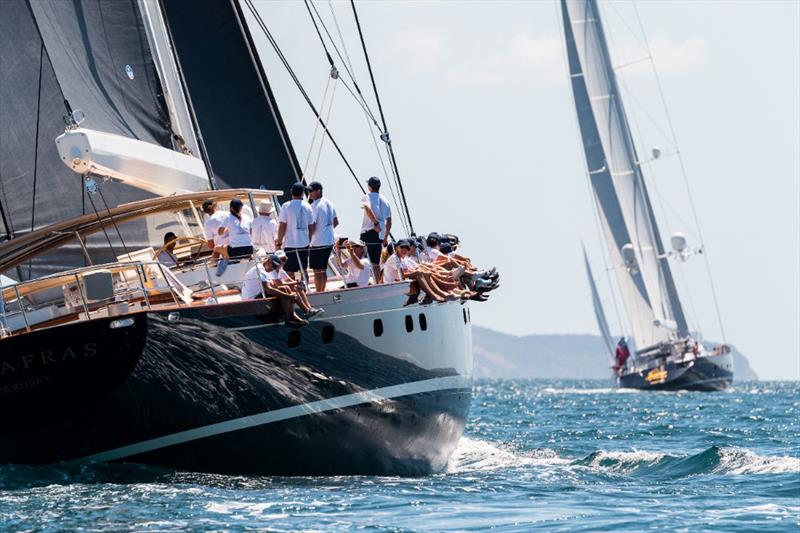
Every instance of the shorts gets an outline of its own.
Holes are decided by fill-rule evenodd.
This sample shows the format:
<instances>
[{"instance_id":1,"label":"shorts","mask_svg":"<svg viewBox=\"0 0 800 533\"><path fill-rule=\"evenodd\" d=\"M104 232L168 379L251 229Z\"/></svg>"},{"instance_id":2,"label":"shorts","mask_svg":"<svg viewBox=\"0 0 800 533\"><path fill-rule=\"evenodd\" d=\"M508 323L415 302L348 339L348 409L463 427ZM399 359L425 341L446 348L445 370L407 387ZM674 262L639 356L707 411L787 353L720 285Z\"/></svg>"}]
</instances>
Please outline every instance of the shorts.
<instances>
[{"instance_id":1,"label":"shorts","mask_svg":"<svg viewBox=\"0 0 800 533\"><path fill-rule=\"evenodd\" d=\"M370 230L362 233L360 236L361 240L366 244L368 256L372 264L376 265L380 264L381 253L382 249L382 240L381 240L378 232L374 230Z\"/></svg>"},{"instance_id":2,"label":"shorts","mask_svg":"<svg viewBox=\"0 0 800 533\"><path fill-rule=\"evenodd\" d=\"M287 257L287 261L283 269L287 272L293 273L301 270L305 270L308 268L309 248L285 248L284 251Z\"/></svg>"},{"instance_id":3,"label":"shorts","mask_svg":"<svg viewBox=\"0 0 800 533\"><path fill-rule=\"evenodd\" d=\"M253 254L253 246L246 246L236 247L228 246L227 249L229 258L237 258L248 257Z\"/></svg>"},{"instance_id":4,"label":"shorts","mask_svg":"<svg viewBox=\"0 0 800 533\"><path fill-rule=\"evenodd\" d=\"M328 261L332 252L333 246L329 246L322 246L312 247L309 253L309 262L310 268L316 271L326 271L328 266Z\"/></svg>"}]
</instances>

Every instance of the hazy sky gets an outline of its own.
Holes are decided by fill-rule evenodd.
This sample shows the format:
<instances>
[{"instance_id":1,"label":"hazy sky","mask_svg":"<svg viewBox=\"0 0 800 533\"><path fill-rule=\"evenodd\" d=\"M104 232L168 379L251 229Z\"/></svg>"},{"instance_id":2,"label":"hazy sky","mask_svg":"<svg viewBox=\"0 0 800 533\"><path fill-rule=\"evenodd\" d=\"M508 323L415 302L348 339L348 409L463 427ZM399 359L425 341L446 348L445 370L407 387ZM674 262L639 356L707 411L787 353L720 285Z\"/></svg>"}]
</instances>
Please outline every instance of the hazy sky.
<instances>
[{"instance_id":1,"label":"hazy sky","mask_svg":"<svg viewBox=\"0 0 800 533\"><path fill-rule=\"evenodd\" d=\"M618 327L605 280L602 258L566 70L557 1L518 2L359 2L358 8L417 233L452 232L463 237L466 252L480 265L496 265L502 274L502 287L487 303L473 306L474 323L515 334L597 332L581 255L580 241L586 242L614 329ZM640 1L637 6L662 83L685 163L717 289L726 338L742 350L762 379L800 379L800 2L714 2ZM695 246L699 243L669 131L632 3L602 3L602 13L640 155L657 145L667 156L647 166L646 175L663 237L681 230ZM259 1L258 9L318 108L327 80L328 65L303 3ZM330 120L331 130L362 179L382 172L364 116L342 85L338 86ZM251 25L301 165L307 158L315 120L263 36ZM699 326L707 339L722 339L701 257L675 268L681 296L692 326ZM329 143L324 147L316 175L338 208L344 234L356 235L360 224L359 192ZM366 93L369 83L348 1L315 3L337 41L331 9L335 10L359 84ZM308 170L310 176L318 153L313 150Z\"/></svg>"}]
</instances>

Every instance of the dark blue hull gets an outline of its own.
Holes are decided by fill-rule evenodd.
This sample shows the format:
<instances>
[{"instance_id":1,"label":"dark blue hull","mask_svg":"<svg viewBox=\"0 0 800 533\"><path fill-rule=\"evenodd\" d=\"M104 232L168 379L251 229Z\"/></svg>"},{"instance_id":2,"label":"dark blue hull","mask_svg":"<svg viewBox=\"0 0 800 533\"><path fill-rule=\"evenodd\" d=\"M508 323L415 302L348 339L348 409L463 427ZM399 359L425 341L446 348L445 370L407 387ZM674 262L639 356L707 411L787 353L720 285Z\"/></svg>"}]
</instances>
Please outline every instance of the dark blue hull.
<instances>
[{"instance_id":1,"label":"dark blue hull","mask_svg":"<svg viewBox=\"0 0 800 533\"><path fill-rule=\"evenodd\" d=\"M388 310L380 315L385 332L378 338L371 329L352 336L353 319L335 314L296 331L275 322L275 314L260 301L180 309L179 314L138 312L131 326L110 330L111 317L34 332L2 340L2 361L20 370L0 377L0 398L4 430L0 438L0 463L44 464L60 461L127 461L205 472L290 475L351 474L421 475L443 469L462 433L471 401L471 353L461 353L471 344L469 327L460 303ZM82 346L91 345L92 356L22 369L20 353L62 352L65 346ZM406 331L407 315L416 321L420 312L427 313L426 331ZM437 354L442 335L457 348ZM402 341L417 348L413 353L395 353ZM385 341L387 350L376 349Z\"/></svg>"},{"instance_id":2,"label":"dark blue hull","mask_svg":"<svg viewBox=\"0 0 800 533\"><path fill-rule=\"evenodd\" d=\"M708 392L726 390L733 384L733 366L731 354L723 354L712 356L706 356L684 363L669 362L660 367L622 375L619 379L620 387L646 390L669 391L683 390L692 391L704 391Z\"/></svg>"}]
</instances>

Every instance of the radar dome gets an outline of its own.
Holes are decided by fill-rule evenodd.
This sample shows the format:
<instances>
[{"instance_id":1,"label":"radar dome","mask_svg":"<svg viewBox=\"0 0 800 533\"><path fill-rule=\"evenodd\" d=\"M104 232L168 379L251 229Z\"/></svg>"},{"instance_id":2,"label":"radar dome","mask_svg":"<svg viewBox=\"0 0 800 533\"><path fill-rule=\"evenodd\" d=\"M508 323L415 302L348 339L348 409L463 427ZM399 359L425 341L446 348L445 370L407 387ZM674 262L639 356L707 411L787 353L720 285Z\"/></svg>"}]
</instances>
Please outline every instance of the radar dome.
<instances>
[{"instance_id":1,"label":"radar dome","mask_svg":"<svg viewBox=\"0 0 800 533\"><path fill-rule=\"evenodd\" d=\"M685 236L679 232L675 232L671 237L671 243L672 249L676 252L682 252L686 250L687 246L687 240Z\"/></svg>"}]
</instances>

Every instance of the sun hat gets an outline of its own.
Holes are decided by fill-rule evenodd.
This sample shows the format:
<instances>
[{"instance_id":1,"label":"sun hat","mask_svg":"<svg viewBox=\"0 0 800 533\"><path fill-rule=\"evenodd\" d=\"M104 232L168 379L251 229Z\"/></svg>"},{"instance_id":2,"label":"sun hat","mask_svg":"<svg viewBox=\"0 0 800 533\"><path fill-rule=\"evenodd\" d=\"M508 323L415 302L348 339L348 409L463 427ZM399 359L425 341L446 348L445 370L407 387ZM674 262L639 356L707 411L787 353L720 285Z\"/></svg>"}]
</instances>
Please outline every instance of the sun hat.
<instances>
[{"instance_id":1,"label":"sun hat","mask_svg":"<svg viewBox=\"0 0 800 533\"><path fill-rule=\"evenodd\" d=\"M267 200L264 200L259 203L258 210L259 214L263 214L270 215L273 211L273 205L271 201Z\"/></svg>"}]
</instances>

